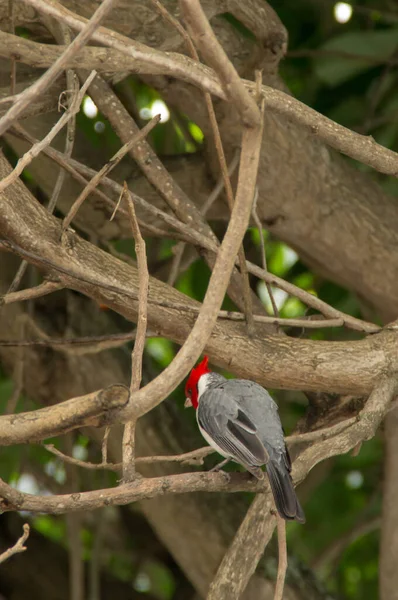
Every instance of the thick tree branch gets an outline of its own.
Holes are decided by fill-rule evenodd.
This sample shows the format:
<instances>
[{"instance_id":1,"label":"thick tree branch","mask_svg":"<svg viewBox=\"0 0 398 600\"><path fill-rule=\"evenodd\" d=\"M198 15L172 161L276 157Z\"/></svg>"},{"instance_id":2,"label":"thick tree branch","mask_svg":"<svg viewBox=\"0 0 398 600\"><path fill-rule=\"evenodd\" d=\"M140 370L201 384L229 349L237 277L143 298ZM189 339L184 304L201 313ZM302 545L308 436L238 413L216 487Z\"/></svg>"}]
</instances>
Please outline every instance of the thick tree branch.
<instances>
[{"instance_id":1,"label":"thick tree branch","mask_svg":"<svg viewBox=\"0 0 398 600\"><path fill-rule=\"evenodd\" d=\"M106 506L116 505L120 506L161 495L204 491L209 492L219 492L258 491L264 488L264 482L259 482L247 473L233 473L227 476L222 473L188 473L183 474L145 479L138 479L133 482L120 485L114 488L105 489L87 492L49 496L37 496L20 492L8 485L0 479L0 506L3 511L12 510L28 510L32 512L45 512L49 514L60 514L82 510L92 510Z\"/></svg>"},{"instance_id":2,"label":"thick tree branch","mask_svg":"<svg viewBox=\"0 0 398 600\"><path fill-rule=\"evenodd\" d=\"M318 311L326 317L332 319L341 319L346 327L359 331L374 333L380 330L380 327L373 323L369 323L340 311L331 306L314 295L248 261L247 266L249 272L267 283L271 284L302 300L304 304ZM132 194L134 201L152 215L160 218L166 223L182 233L192 243L216 253L217 245L209 238L170 215L153 206L137 195ZM76 173L75 168L91 177L96 176L96 171L72 159L63 160L64 155L52 148L45 148L44 153L69 170L74 177ZM122 186L113 180L105 177L101 182L120 196L122 192ZM264 323L269 322L267 317L261 317ZM273 317L271 323L279 323ZM198 308L193 308L193 311L198 312ZM28 137L32 143L33 138Z\"/></svg>"},{"instance_id":3,"label":"thick tree branch","mask_svg":"<svg viewBox=\"0 0 398 600\"><path fill-rule=\"evenodd\" d=\"M95 425L106 422L106 418L100 418L114 410L121 408L127 404L129 397L129 390L123 385L114 385L87 395L71 399L56 405L29 412L0 416L0 445L11 445L41 440L46 438L65 433L70 430L80 427L83 423Z\"/></svg>"},{"instance_id":4,"label":"thick tree branch","mask_svg":"<svg viewBox=\"0 0 398 600\"><path fill-rule=\"evenodd\" d=\"M312 133L337 150L386 174L398 176L398 158L396 153L376 143L373 138L358 134L332 121L285 93L263 85L263 90L266 108L284 116L297 123L304 126ZM127 37L105 28L101 27L92 35L92 39L124 54L132 59L132 70L137 72L172 76L192 84L221 98L227 99L221 84L212 70L186 57L176 53L164 53L131 40ZM82 30L88 20L73 13L53 0L32 0L36 9L51 15L65 23L73 29ZM245 86L255 94L255 83L243 80ZM75 63L63 65L67 67L77 67ZM48 64L52 64L52 57Z\"/></svg>"},{"instance_id":5,"label":"thick tree branch","mask_svg":"<svg viewBox=\"0 0 398 600\"><path fill-rule=\"evenodd\" d=\"M240 323L219 323L207 345L207 351L214 362L220 366L231 369L240 376L255 380L269 387L361 394L369 393L380 376L390 369L394 370L398 362L395 331L386 331L364 340L352 342L316 342L307 340L283 338L279 336L247 339L242 333ZM59 223L33 200L21 182L15 182L0 199L0 235L19 242L27 252L35 251L29 260L43 269L55 270L62 284L95 298L100 304L105 304L131 320L136 320L138 280L136 270L100 250L72 233L68 234L71 246L67 249L59 244ZM193 316L176 309L163 307L150 302L161 298L182 305L200 306L174 289L152 278L148 299L148 324L151 329L181 344L188 335L193 323ZM0 162L1 173L7 172L7 164L3 157ZM263 356L267 357L265 369ZM283 382L279 375L283 371Z\"/></svg>"},{"instance_id":6,"label":"thick tree branch","mask_svg":"<svg viewBox=\"0 0 398 600\"><path fill-rule=\"evenodd\" d=\"M233 600L238 600L244 591L250 578L253 574L276 525L276 520L271 514L273 503L271 495L257 494L250 507L231 545L224 556L213 582L211 583L207 600L222 600L226 598Z\"/></svg>"}]
</instances>

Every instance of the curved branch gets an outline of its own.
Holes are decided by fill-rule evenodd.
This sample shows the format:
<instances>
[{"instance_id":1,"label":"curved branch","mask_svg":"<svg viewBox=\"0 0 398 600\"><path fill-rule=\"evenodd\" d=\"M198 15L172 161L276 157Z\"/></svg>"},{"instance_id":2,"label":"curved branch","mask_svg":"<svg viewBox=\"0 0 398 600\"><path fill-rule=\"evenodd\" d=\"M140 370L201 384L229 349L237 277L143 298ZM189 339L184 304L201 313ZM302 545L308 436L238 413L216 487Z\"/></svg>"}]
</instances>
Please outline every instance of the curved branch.
<instances>
[{"instance_id":1,"label":"curved branch","mask_svg":"<svg viewBox=\"0 0 398 600\"><path fill-rule=\"evenodd\" d=\"M107 388L48 407L29 412L9 415L3 415L0 419L0 445L4 446L41 440L46 438L65 433L80 426L84 423L94 425L103 424L106 419L98 418L110 412L125 406L129 399L129 389L123 385L114 385Z\"/></svg>"},{"instance_id":2,"label":"curved branch","mask_svg":"<svg viewBox=\"0 0 398 600\"><path fill-rule=\"evenodd\" d=\"M266 86L262 87L266 107L309 129L315 135L337 150L383 173L398 177L398 154L376 143L372 137L360 135L336 123L285 93ZM226 96L221 84L213 70L178 53L164 53L134 41L127 37L101 26L92 36L93 40L124 54L132 61L130 70L145 74L155 74L168 75L194 85L225 100ZM73 13L54 0L28 0L30 4L40 11L59 19L73 29L80 31L85 27L87 20ZM255 94L255 83L243 80L244 85Z\"/></svg>"}]
</instances>

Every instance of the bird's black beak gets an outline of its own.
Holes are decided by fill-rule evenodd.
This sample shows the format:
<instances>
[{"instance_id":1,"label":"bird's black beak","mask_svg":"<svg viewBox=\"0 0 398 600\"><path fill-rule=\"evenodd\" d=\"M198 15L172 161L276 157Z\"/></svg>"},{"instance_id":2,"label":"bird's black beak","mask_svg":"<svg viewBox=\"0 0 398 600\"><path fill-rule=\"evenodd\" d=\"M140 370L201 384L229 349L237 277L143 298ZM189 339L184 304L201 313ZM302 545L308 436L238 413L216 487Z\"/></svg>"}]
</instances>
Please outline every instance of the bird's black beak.
<instances>
[{"instance_id":1,"label":"bird's black beak","mask_svg":"<svg viewBox=\"0 0 398 600\"><path fill-rule=\"evenodd\" d=\"M186 398L184 405L185 408L191 407L193 406L190 398Z\"/></svg>"}]
</instances>

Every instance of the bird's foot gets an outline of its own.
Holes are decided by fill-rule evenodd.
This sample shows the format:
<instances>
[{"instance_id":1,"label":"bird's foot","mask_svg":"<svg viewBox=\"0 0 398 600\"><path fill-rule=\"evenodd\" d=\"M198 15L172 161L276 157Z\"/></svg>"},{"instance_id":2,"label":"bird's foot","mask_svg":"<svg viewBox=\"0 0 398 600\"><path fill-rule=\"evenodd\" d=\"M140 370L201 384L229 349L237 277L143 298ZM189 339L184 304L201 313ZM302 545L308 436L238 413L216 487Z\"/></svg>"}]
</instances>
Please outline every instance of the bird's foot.
<instances>
[{"instance_id":1,"label":"bird's foot","mask_svg":"<svg viewBox=\"0 0 398 600\"><path fill-rule=\"evenodd\" d=\"M222 470L222 469L230 460L231 459L227 458L211 469L210 470L209 472L217 472Z\"/></svg>"}]
</instances>

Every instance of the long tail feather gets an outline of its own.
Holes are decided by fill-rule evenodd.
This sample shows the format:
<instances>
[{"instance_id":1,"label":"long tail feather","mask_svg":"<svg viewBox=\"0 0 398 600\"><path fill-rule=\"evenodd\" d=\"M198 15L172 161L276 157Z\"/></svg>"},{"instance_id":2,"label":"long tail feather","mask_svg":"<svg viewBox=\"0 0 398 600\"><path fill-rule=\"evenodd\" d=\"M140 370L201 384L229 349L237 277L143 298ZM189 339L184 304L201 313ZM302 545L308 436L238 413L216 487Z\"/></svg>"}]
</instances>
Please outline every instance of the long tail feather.
<instances>
[{"instance_id":1,"label":"long tail feather","mask_svg":"<svg viewBox=\"0 0 398 600\"><path fill-rule=\"evenodd\" d=\"M271 461L269 461L266 466L267 471L276 506L281 517L287 520L295 520L301 523L305 523L305 517L304 512L299 502L294 489L291 477L289 473L284 466L277 465Z\"/></svg>"}]
</instances>

